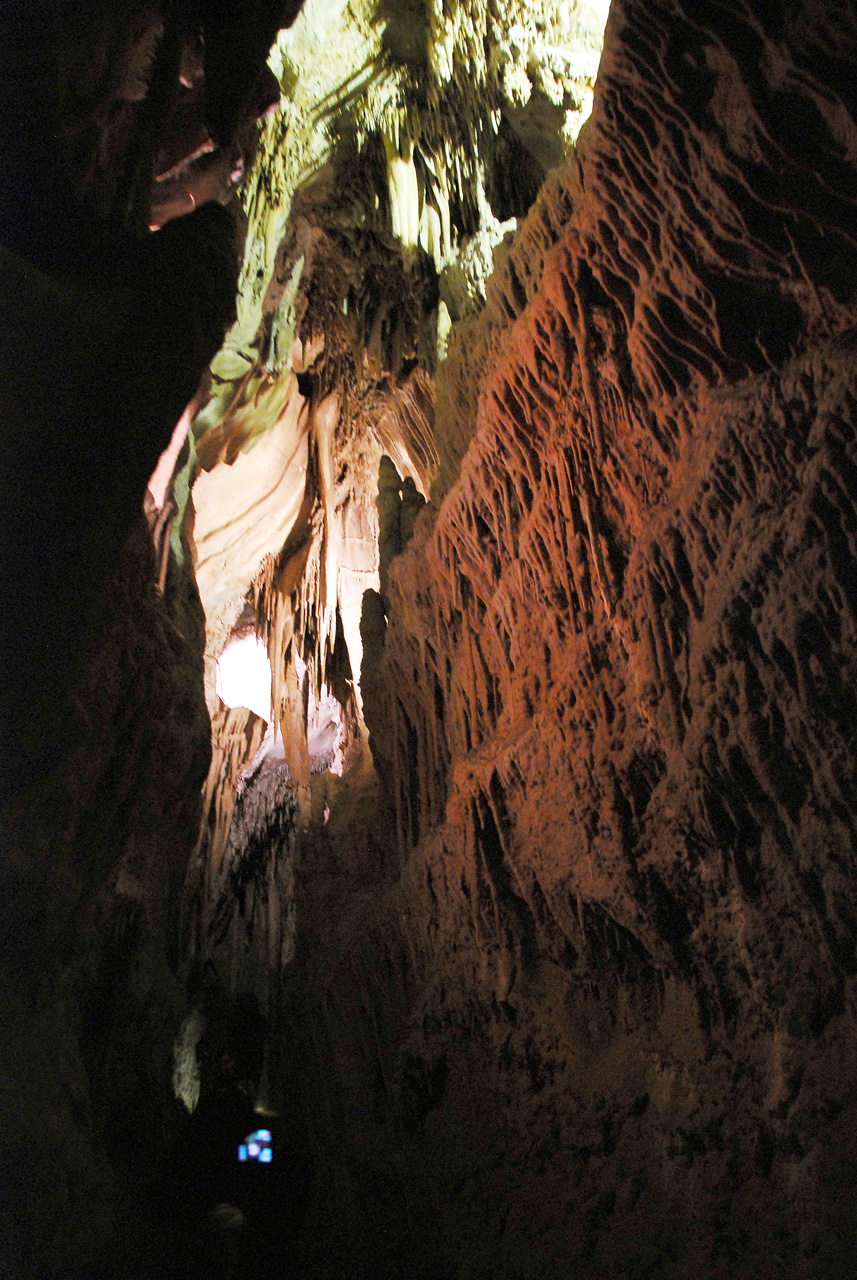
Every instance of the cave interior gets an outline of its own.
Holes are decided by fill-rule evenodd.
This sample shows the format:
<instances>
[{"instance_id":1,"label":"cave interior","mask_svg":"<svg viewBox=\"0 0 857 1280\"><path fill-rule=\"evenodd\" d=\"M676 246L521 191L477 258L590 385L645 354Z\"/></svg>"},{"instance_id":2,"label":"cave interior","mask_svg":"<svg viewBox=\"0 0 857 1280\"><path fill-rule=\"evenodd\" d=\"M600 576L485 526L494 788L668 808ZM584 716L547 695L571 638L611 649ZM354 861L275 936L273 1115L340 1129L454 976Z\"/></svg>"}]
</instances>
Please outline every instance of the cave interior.
<instances>
[{"instance_id":1,"label":"cave interior","mask_svg":"<svg viewBox=\"0 0 857 1280\"><path fill-rule=\"evenodd\" d=\"M179 0L4 0L0 17L0 479L3 501L0 1038L0 1272L20 1280L186 1280L256 1274L322 1280L855 1280L857 1242L857 9L829 0Z\"/></svg>"}]
</instances>

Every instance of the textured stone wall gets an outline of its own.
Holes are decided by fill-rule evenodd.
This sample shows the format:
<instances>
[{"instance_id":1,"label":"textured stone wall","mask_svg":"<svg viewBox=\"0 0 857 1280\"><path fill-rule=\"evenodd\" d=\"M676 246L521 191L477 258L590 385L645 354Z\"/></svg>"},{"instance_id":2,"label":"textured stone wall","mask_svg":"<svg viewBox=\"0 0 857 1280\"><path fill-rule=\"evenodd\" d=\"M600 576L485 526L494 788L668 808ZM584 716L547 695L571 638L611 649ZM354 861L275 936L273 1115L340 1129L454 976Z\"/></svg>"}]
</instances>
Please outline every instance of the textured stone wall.
<instances>
[{"instance_id":1,"label":"textured stone wall","mask_svg":"<svg viewBox=\"0 0 857 1280\"><path fill-rule=\"evenodd\" d=\"M469 1277L850 1275L854 1222L855 737L853 704L857 509L853 355L857 133L852 75L857 25L839 8L614 0L589 133L561 183L545 191L496 277L478 349L482 373L469 448L432 529L426 523L389 571L390 621L366 719L393 805L401 877L373 918L370 942L341 925L342 967L315 1014L345 1059L327 1073L357 1121L344 1157L370 1218ZM462 453L460 421L437 427Z\"/></svg>"},{"instance_id":2,"label":"textured stone wall","mask_svg":"<svg viewBox=\"0 0 857 1280\"><path fill-rule=\"evenodd\" d=\"M56 754L48 779L31 785L1 811L3 926L0 942L2 1001L0 1141L4 1152L4 1191L0 1216L5 1268L18 1277L92 1277L125 1266L125 1249L145 1260L152 1241L153 1194L163 1180L170 1135L172 1041L187 1006L175 948L182 883L201 817L201 790L210 754L209 723L202 690L203 614L192 580L173 572L163 598L155 589L156 564L148 528L141 514L99 611L94 648L67 715L71 748Z\"/></svg>"}]
</instances>

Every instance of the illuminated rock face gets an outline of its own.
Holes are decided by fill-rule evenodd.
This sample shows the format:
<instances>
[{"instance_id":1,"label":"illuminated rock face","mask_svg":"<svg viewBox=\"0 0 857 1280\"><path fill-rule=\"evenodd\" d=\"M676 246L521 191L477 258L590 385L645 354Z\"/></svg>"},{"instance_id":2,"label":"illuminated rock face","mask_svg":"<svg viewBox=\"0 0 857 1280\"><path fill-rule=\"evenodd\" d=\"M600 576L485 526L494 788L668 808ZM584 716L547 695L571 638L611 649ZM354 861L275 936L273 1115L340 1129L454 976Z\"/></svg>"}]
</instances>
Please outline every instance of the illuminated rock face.
<instances>
[{"instance_id":1,"label":"illuminated rock face","mask_svg":"<svg viewBox=\"0 0 857 1280\"><path fill-rule=\"evenodd\" d=\"M308 452L307 415L295 381L288 381L285 402L272 428L250 450L235 457L218 459L215 465L200 472L193 487L196 577L211 629L215 628L219 614L235 599L243 599L266 556L279 553L296 522L304 500Z\"/></svg>"},{"instance_id":2,"label":"illuminated rock face","mask_svg":"<svg viewBox=\"0 0 857 1280\"><path fill-rule=\"evenodd\" d=\"M534 210L491 288L471 441L443 507L389 571L390 621L365 714L394 806L402 879L365 947L342 929L349 965L318 1014L337 1043L368 1001L377 1040L342 1069L337 1083L356 1108L381 1053L381 1117L370 1133L396 1132L412 1205L432 1203L462 1274L504 1276L848 1274L853 1215L855 892L855 385L853 369L856 100L843 68L857 53L855 22L807 4L781 20L749 5L614 3L586 147ZM376 990L372 958L382 946L389 978ZM439 411L438 436L456 436Z\"/></svg>"},{"instance_id":3,"label":"illuminated rock face","mask_svg":"<svg viewBox=\"0 0 857 1280\"><path fill-rule=\"evenodd\" d=\"M427 496L438 473L439 457L433 441L434 375L451 322L481 309L493 251L534 196L544 169L568 152L590 105L607 6L597 3L512 5L495 14L480 0L469 0L448 13L427 5L422 17L410 6L309 2L291 28L280 32L269 60L282 85L282 102L262 129L256 161L241 193L248 226L234 324L212 366L209 387L194 416L193 538L197 579L209 622L209 673L250 590L273 660L275 718L295 719L292 667L297 657L309 664L318 687L341 630L349 670L351 713L362 718L360 616L364 591L379 587L378 527L374 501L379 462L387 454L406 481ZM280 725L293 775L300 771L289 724Z\"/></svg>"}]
</instances>

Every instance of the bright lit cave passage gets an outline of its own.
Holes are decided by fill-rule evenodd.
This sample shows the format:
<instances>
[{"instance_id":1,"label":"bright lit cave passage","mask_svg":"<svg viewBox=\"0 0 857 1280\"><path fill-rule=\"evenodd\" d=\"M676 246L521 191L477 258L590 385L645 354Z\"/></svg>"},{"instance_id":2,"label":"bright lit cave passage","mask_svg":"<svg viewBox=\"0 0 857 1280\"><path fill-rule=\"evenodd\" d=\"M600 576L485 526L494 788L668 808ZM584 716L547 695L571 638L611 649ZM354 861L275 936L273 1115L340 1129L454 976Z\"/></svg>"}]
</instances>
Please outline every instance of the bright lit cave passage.
<instances>
[{"instance_id":1,"label":"bright lit cave passage","mask_svg":"<svg viewBox=\"0 0 857 1280\"><path fill-rule=\"evenodd\" d=\"M243 1260L278 1260L278 1240L330 1212L331 1185L349 1206L351 1226L319 1227L350 1251L407 1253L401 1231L385 1227L383 1204L358 1212L351 1174L339 1167L329 1116L345 1108L358 1130L369 1113L358 1075L332 1087L324 1031L301 988L307 963L337 972L368 895L389 893L407 849L420 834L419 763L411 722L400 721L406 772L385 723L397 678L383 671L387 628L400 605L401 587L420 571L428 534L473 431L465 329L481 344L498 318L487 310L495 261L505 261L546 180L574 162L578 135L591 110L607 1L541 0L537 7L410 4L374 5L308 0L291 26L279 32L267 62L280 87L279 107L269 110L238 192L247 229L234 321L151 478L145 508L155 549L157 591L173 611L193 581L205 618L204 684L213 748L199 833L182 907L194 993L173 1047L173 1088L190 1118L181 1158L205 1264L238 1276ZM159 229L187 212L200 161L194 158L160 178L149 226ZM415 1059L408 1114L442 1085L445 1067ZM324 1267L304 1238L307 1274L345 1274L343 1258ZM356 1024L349 1036L361 1056L367 1028Z\"/></svg>"},{"instance_id":2,"label":"bright lit cave passage","mask_svg":"<svg viewBox=\"0 0 857 1280\"><path fill-rule=\"evenodd\" d=\"M278 761L288 775L284 744L272 710L272 671L266 643L252 631L232 635L216 662L216 693L227 708L247 708L266 723L265 735L248 769L238 775L243 783L253 776L263 760ZM326 683L322 682L318 696L308 679L308 668L297 652L294 659L298 690L306 705L306 736L310 765L313 772L329 771L341 776L343 769L343 747L345 736L342 707Z\"/></svg>"}]
</instances>

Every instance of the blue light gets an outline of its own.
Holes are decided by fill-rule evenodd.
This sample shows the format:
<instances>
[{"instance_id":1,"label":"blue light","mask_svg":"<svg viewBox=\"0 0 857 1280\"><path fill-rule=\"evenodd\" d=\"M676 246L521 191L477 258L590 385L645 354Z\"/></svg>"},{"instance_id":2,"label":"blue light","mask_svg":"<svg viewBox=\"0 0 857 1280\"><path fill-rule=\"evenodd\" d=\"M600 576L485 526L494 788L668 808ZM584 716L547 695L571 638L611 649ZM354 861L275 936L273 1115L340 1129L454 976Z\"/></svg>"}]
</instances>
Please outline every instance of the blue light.
<instances>
[{"instance_id":1,"label":"blue light","mask_svg":"<svg viewBox=\"0 0 857 1280\"><path fill-rule=\"evenodd\" d=\"M239 1161L257 1160L264 1163L272 1163L271 1137L271 1130L260 1129L248 1135L238 1149Z\"/></svg>"}]
</instances>

